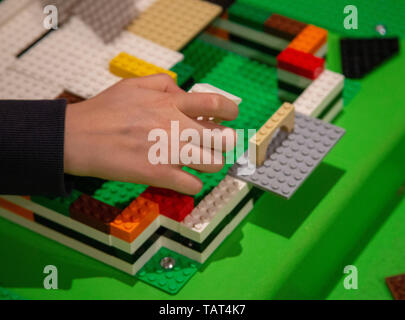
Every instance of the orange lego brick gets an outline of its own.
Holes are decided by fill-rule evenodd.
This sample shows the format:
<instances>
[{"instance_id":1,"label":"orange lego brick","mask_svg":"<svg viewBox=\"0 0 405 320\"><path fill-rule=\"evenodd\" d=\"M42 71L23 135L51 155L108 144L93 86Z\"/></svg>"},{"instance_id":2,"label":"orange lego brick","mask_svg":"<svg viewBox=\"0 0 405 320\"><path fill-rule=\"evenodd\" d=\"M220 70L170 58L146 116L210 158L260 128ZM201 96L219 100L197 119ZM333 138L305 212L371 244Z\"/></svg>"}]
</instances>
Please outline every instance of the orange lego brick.
<instances>
[{"instance_id":1,"label":"orange lego brick","mask_svg":"<svg viewBox=\"0 0 405 320\"><path fill-rule=\"evenodd\" d=\"M1 198L0 199L0 207L1 207L22 217L31 221L34 221L34 213L31 211L25 209L13 203L8 201ZM23 198L29 199L29 197L25 197Z\"/></svg>"},{"instance_id":2,"label":"orange lego brick","mask_svg":"<svg viewBox=\"0 0 405 320\"><path fill-rule=\"evenodd\" d=\"M119 215L116 218L110 225L111 229L110 233L114 236L127 242L132 243L159 215L159 205L149 200L142 197L138 197L137 199L132 202L128 208L127 208Z\"/></svg>"},{"instance_id":3,"label":"orange lego brick","mask_svg":"<svg viewBox=\"0 0 405 320\"><path fill-rule=\"evenodd\" d=\"M328 31L322 28L317 27L313 25L309 25L302 30L294 40L290 43L288 47L307 53L315 54L325 43L326 45L328 35Z\"/></svg>"},{"instance_id":4,"label":"orange lego brick","mask_svg":"<svg viewBox=\"0 0 405 320\"><path fill-rule=\"evenodd\" d=\"M205 1L197 0L157 0L144 12L136 19L132 23L128 28L128 30L140 36L173 50L178 51L184 47L210 24L216 17L220 15L222 11L222 7Z\"/></svg>"},{"instance_id":5,"label":"orange lego brick","mask_svg":"<svg viewBox=\"0 0 405 320\"><path fill-rule=\"evenodd\" d=\"M126 78L133 78L146 76L163 73L167 74L177 82L177 75L175 72L164 69L159 67L140 59L126 53L122 52L110 61L110 72L119 77Z\"/></svg>"}]
</instances>

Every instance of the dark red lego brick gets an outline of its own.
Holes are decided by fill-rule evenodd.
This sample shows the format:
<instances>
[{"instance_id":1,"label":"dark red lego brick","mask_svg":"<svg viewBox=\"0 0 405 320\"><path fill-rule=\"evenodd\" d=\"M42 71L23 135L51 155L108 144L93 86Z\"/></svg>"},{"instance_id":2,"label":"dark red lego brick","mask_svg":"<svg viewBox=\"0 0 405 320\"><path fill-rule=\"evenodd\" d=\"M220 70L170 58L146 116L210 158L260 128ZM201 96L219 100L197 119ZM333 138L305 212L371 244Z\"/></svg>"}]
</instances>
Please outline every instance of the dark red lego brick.
<instances>
[{"instance_id":1,"label":"dark red lego brick","mask_svg":"<svg viewBox=\"0 0 405 320\"><path fill-rule=\"evenodd\" d=\"M68 104L73 104L81 102L85 100L85 99L68 91L64 91L55 99L64 99L66 100Z\"/></svg>"},{"instance_id":2,"label":"dark red lego brick","mask_svg":"<svg viewBox=\"0 0 405 320\"><path fill-rule=\"evenodd\" d=\"M70 207L70 217L104 233L110 234L110 223L120 214L122 210L111 206L95 199L83 193Z\"/></svg>"},{"instance_id":3,"label":"dark red lego brick","mask_svg":"<svg viewBox=\"0 0 405 320\"><path fill-rule=\"evenodd\" d=\"M278 14L273 14L264 24L264 28L265 32L284 39L291 41L308 25L299 21L282 16Z\"/></svg>"},{"instance_id":4,"label":"dark red lego brick","mask_svg":"<svg viewBox=\"0 0 405 320\"><path fill-rule=\"evenodd\" d=\"M186 216L194 209L194 198L190 196L184 195L174 191L170 190L152 187L147 188L141 196L154 202L159 205L159 213L169 218L179 222L183 221Z\"/></svg>"},{"instance_id":5,"label":"dark red lego brick","mask_svg":"<svg viewBox=\"0 0 405 320\"><path fill-rule=\"evenodd\" d=\"M386 277L386 282L395 300L405 300L405 274L401 274L401 275L394 276L387 278Z\"/></svg>"},{"instance_id":6,"label":"dark red lego brick","mask_svg":"<svg viewBox=\"0 0 405 320\"><path fill-rule=\"evenodd\" d=\"M301 52L292 48L287 48L277 56L277 68L288 71L301 76L314 80L324 71L325 67L325 60L308 53Z\"/></svg>"}]
</instances>

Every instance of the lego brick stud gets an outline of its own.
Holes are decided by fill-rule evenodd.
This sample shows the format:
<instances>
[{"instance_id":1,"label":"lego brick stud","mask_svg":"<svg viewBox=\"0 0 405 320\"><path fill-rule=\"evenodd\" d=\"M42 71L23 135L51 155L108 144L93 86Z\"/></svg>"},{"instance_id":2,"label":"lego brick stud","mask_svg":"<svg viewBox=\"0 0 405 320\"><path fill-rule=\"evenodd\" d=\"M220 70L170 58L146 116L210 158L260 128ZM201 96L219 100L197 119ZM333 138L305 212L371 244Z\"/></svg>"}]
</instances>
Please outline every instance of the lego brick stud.
<instances>
[{"instance_id":1,"label":"lego brick stud","mask_svg":"<svg viewBox=\"0 0 405 320\"><path fill-rule=\"evenodd\" d=\"M272 116L249 142L249 149L255 148L255 152L249 152L250 158L251 163L254 163L258 166L262 166L266 158L267 150L272 139L274 135L278 129L284 130L290 133L294 130L295 116L295 109L293 105L289 103L284 103L276 113Z\"/></svg>"}]
</instances>

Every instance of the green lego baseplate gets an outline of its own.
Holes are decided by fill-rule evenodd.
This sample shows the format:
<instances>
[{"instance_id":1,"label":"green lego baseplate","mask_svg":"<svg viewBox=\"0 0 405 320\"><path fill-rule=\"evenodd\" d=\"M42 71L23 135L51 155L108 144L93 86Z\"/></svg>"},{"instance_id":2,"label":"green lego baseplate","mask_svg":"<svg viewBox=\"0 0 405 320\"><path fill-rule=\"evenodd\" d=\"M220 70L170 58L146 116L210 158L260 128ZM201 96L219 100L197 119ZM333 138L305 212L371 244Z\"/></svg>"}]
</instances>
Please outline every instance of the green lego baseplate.
<instances>
[{"instance_id":1,"label":"green lego baseplate","mask_svg":"<svg viewBox=\"0 0 405 320\"><path fill-rule=\"evenodd\" d=\"M362 0L344 1L308 0L294 0L293 5L291 2L283 0L273 0L269 1L257 0L238 0L233 6L241 6L246 5L270 12L280 14L303 22L310 23L347 36L360 37L373 37L381 35L377 30L377 26L382 25L386 30L386 36L405 36L405 1L391 1L387 2ZM348 5L352 5L356 6L358 15L358 29L345 29L344 20L349 14L344 14L344 8ZM263 20L260 16L252 16L257 24Z\"/></svg>"},{"instance_id":2,"label":"green lego baseplate","mask_svg":"<svg viewBox=\"0 0 405 320\"><path fill-rule=\"evenodd\" d=\"M194 76L195 71L194 67L185 63L182 61L177 64L172 68L170 70L176 73L178 77L178 81L177 82L178 86L182 87L187 84L187 82L193 79L193 74ZM183 88L186 90L189 88Z\"/></svg>"},{"instance_id":3,"label":"green lego baseplate","mask_svg":"<svg viewBox=\"0 0 405 320\"><path fill-rule=\"evenodd\" d=\"M195 70L193 77L195 82L200 82L210 70L226 56L230 53L223 49L210 44L198 39L196 39L186 47L183 51L184 57L185 57L183 63L192 66Z\"/></svg>"},{"instance_id":4,"label":"green lego baseplate","mask_svg":"<svg viewBox=\"0 0 405 320\"><path fill-rule=\"evenodd\" d=\"M143 267L136 275L137 278L149 284L170 294L176 294L197 271L200 268L201 264L186 257L170 250L164 247L162 247Z\"/></svg>"}]
</instances>

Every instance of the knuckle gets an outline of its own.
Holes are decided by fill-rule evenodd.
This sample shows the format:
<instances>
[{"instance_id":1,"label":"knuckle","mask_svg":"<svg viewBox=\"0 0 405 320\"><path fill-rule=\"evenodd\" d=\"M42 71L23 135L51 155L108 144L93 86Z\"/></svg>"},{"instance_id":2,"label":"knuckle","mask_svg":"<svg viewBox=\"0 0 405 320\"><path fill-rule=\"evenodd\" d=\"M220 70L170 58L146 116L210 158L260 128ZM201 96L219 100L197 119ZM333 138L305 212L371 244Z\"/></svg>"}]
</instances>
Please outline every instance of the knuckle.
<instances>
[{"instance_id":1,"label":"knuckle","mask_svg":"<svg viewBox=\"0 0 405 320\"><path fill-rule=\"evenodd\" d=\"M221 101L221 97L215 94L210 94L208 97L208 104L211 110L211 111L215 112L219 110L220 109Z\"/></svg>"},{"instance_id":2,"label":"knuckle","mask_svg":"<svg viewBox=\"0 0 405 320\"><path fill-rule=\"evenodd\" d=\"M121 83L128 85L133 85L138 82L136 78L125 78L127 79L123 79L122 78Z\"/></svg>"},{"instance_id":3,"label":"knuckle","mask_svg":"<svg viewBox=\"0 0 405 320\"><path fill-rule=\"evenodd\" d=\"M173 83L174 81L169 75L164 73L161 73L156 76L159 77L159 80L164 82L167 83Z\"/></svg>"}]
</instances>

